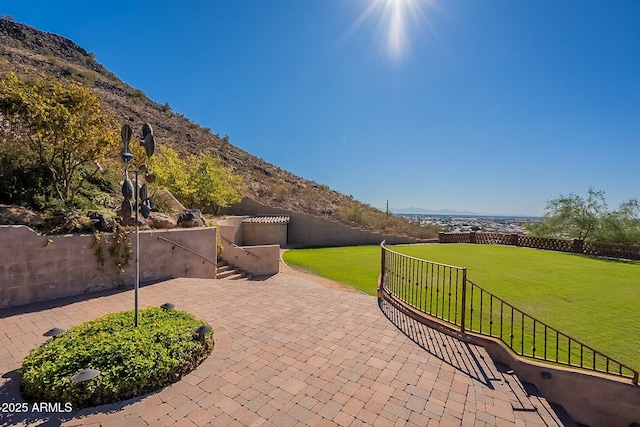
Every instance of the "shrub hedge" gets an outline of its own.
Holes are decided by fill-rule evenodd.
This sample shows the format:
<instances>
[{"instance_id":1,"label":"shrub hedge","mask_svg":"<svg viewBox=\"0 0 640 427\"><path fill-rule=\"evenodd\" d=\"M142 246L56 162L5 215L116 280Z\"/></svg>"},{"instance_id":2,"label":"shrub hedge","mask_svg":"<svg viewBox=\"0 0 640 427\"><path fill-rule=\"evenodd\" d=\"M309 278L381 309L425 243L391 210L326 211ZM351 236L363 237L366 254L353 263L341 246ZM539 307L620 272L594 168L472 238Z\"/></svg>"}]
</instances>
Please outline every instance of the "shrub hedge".
<instances>
[{"instance_id":1,"label":"shrub hedge","mask_svg":"<svg viewBox=\"0 0 640 427\"><path fill-rule=\"evenodd\" d=\"M203 323L190 314L182 311L151 307L139 311L139 327L134 327L134 310L110 314L72 328L56 338L51 338L41 346L31 351L20 369L21 379L20 389L25 400L32 402L51 402L72 403L74 409L116 402L145 394L175 382L199 365L213 350L213 331L208 332L203 339L194 331ZM75 383L70 380L73 375L86 368L101 370L100 376L85 382Z\"/></svg>"}]
</instances>

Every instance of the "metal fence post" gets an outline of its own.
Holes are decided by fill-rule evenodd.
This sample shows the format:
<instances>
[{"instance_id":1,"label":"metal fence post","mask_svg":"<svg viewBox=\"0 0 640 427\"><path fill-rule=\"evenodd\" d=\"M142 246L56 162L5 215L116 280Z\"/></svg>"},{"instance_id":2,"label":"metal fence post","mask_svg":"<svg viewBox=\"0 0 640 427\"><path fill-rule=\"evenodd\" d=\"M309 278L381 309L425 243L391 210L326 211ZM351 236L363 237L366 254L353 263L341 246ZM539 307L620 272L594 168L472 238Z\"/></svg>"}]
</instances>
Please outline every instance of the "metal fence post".
<instances>
[{"instance_id":1,"label":"metal fence post","mask_svg":"<svg viewBox=\"0 0 640 427\"><path fill-rule=\"evenodd\" d=\"M383 240L381 244L381 267L379 283L379 294L384 285L385 275L385 268L386 254L385 241Z\"/></svg>"},{"instance_id":2,"label":"metal fence post","mask_svg":"<svg viewBox=\"0 0 640 427\"><path fill-rule=\"evenodd\" d=\"M466 276L467 278L467 269L463 267L462 272L462 298L461 321L461 332L463 333L465 332L466 310L466 297L467 281Z\"/></svg>"}]
</instances>

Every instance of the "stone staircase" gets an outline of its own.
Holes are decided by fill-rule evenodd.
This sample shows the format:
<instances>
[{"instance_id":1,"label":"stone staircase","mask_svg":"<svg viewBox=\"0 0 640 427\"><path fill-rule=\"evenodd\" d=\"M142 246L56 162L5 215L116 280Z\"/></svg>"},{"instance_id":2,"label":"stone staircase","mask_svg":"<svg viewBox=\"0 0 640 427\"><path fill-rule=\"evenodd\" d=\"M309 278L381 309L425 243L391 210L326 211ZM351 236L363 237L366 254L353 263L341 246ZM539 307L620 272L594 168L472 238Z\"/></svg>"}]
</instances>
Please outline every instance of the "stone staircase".
<instances>
[{"instance_id":1,"label":"stone staircase","mask_svg":"<svg viewBox=\"0 0 640 427\"><path fill-rule=\"evenodd\" d=\"M228 263L225 261L219 259L216 274L216 279L237 280L242 280L247 281L252 280L252 274L240 269L232 264Z\"/></svg>"}]
</instances>

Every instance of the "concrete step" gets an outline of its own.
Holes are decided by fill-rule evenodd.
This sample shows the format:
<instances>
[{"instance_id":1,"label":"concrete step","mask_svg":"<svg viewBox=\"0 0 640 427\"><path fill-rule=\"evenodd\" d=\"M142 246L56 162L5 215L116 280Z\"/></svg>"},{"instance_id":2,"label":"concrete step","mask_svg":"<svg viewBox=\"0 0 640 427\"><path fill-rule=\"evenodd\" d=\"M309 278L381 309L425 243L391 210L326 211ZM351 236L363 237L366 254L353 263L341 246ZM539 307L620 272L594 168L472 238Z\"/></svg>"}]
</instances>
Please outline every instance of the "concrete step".
<instances>
[{"instance_id":1,"label":"concrete step","mask_svg":"<svg viewBox=\"0 0 640 427\"><path fill-rule=\"evenodd\" d=\"M232 276L234 276L238 274L235 270L226 270L224 271L218 271L217 274L217 278L219 279L223 279L228 278Z\"/></svg>"},{"instance_id":2,"label":"concrete step","mask_svg":"<svg viewBox=\"0 0 640 427\"><path fill-rule=\"evenodd\" d=\"M217 269L218 274L227 272L231 271L235 271L234 268L228 265L224 265L220 266L220 264Z\"/></svg>"},{"instance_id":3,"label":"concrete step","mask_svg":"<svg viewBox=\"0 0 640 427\"><path fill-rule=\"evenodd\" d=\"M218 265L217 271L216 278L220 279L235 280L251 280L253 275L236 267L230 264L226 263L222 263Z\"/></svg>"}]
</instances>

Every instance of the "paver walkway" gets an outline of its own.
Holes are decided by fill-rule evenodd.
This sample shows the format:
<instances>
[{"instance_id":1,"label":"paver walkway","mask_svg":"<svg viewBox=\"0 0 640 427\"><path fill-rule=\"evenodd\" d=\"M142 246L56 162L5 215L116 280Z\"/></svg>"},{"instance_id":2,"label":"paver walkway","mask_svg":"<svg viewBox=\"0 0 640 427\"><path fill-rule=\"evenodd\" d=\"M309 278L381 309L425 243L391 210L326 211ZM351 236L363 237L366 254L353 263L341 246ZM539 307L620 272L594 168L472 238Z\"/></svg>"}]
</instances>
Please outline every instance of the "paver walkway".
<instances>
[{"instance_id":1,"label":"paver walkway","mask_svg":"<svg viewBox=\"0 0 640 427\"><path fill-rule=\"evenodd\" d=\"M462 343L411 321L371 296L325 288L302 278L281 273L263 281L239 282L222 280L176 279L140 288L140 308L172 301L178 309L187 310L214 327L216 344L212 355L200 366L177 383L151 394L122 403L77 411L68 414L0 413L0 424L4 425L187 426L393 426L546 426L563 424L543 398L527 394L521 384L493 364L484 349ZM67 328L110 312L133 309L133 291L111 292L4 310L0 315L0 403L20 402L17 370L28 351L45 341L42 333L53 327Z\"/></svg>"}]
</instances>

